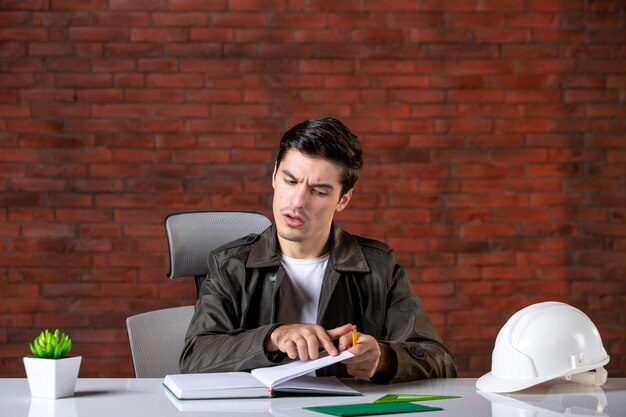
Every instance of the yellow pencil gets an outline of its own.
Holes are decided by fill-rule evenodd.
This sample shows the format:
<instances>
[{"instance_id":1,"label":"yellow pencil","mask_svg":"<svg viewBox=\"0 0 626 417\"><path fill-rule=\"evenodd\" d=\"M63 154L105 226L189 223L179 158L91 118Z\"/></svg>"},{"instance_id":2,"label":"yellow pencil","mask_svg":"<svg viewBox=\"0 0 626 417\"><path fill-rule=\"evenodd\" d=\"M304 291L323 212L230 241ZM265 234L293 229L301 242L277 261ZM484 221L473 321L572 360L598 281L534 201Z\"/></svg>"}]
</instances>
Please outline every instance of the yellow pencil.
<instances>
[{"instance_id":1,"label":"yellow pencil","mask_svg":"<svg viewBox=\"0 0 626 417\"><path fill-rule=\"evenodd\" d=\"M352 346L355 346L357 343L357 330L356 325L353 325L352 328ZM359 381L358 377L354 377L355 381Z\"/></svg>"}]
</instances>

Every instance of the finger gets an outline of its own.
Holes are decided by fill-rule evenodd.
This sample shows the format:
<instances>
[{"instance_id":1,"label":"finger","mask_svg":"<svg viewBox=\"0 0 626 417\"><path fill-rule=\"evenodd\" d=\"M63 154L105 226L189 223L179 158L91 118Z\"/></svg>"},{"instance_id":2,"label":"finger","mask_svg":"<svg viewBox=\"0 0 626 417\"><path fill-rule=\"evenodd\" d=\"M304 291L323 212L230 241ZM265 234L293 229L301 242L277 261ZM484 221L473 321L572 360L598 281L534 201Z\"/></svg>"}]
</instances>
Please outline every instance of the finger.
<instances>
[{"instance_id":1,"label":"finger","mask_svg":"<svg viewBox=\"0 0 626 417\"><path fill-rule=\"evenodd\" d=\"M308 344L305 338L303 337L299 337L299 338L295 340L296 346L297 346L298 358L301 360L307 360L309 359L308 350Z\"/></svg>"},{"instance_id":2,"label":"finger","mask_svg":"<svg viewBox=\"0 0 626 417\"><path fill-rule=\"evenodd\" d=\"M338 350L334 345L331 338L327 332L321 327L316 328L317 332L317 339L324 349L328 352L330 356L335 356L338 354Z\"/></svg>"},{"instance_id":3,"label":"finger","mask_svg":"<svg viewBox=\"0 0 626 417\"><path fill-rule=\"evenodd\" d=\"M284 347L285 347L285 351L290 359L296 359L298 353L296 345L293 341L286 341Z\"/></svg>"},{"instance_id":4,"label":"finger","mask_svg":"<svg viewBox=\"0 0 626 417\"><path fill-rule=\"evenodd\" d=\"M307 333L303 336L307 346L307 354L310 359L317 359L319 355L319 343L317 333Z\"/></svg>"},{"instance_id":5,"label":"finger","mask_svg":"<svg viewBox=\"0 0 626 417\"><path fill-rule=\"evenodd\" d=\"M352 347L352 341L351 332L340 337L339 340L338 347L339 345L339 350L342 351L346 350Z\"/></svg>"},{"instance_id":6,"label":"finger","mask_svg":"<svg viewBox=\"0 0 626 417\"><path fill-rule=\"evenodd\" d=\"M353 325L349 323L346 324L327 331L329 337L333 340L334 340L342 336L351 332L352 331L352 327Z\"/></svg>"}]
</instances>

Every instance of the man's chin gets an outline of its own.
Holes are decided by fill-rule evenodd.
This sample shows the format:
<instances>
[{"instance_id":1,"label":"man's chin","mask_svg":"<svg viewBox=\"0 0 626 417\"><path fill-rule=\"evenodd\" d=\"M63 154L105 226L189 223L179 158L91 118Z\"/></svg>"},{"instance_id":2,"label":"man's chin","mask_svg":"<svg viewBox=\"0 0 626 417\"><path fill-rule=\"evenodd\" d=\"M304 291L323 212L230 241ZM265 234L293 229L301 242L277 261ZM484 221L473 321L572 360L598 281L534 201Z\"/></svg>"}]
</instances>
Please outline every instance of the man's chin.
<instances>
[{"instance_id":1,"label":"man's chin","mask_svg":"<svg viewBox=\"0 0 626 417\"><path fill-rule=\"evenodd\" d=\"M288 241L295 242L301 242L305 240L305 238L303 234L296 231L288 230L289 231L282 230L278 230L278 236L283 239Z\"/></svg>"}]
</instances>

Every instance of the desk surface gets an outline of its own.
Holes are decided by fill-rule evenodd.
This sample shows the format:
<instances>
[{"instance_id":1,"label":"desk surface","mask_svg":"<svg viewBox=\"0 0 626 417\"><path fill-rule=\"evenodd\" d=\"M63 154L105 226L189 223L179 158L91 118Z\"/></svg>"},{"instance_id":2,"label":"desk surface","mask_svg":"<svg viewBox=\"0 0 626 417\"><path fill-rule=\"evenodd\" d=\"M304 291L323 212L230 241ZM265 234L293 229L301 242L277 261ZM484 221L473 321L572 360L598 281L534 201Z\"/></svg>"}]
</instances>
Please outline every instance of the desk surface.
<instances>
[{"instance_id":1,"label":"desk surface","mask_svg":"<svg viewBox=\"0 0 626 417\"><path fill-rule=\"evenodd\" d=\"M304 410L304 406L347 404L371 402L387 393L405 393L461 396L463 398L422 402L426 405L441 407L445 410L432 413L399 414L403 416L430 416L443 417L456 416L505 417L604 416L619 417L626 416L626 378L610 379L602 388L563 381L552 381L519 393L508 395L483 394L475 390L475 379L454 379L421 381L383 386L362 382L346 381L364 395L360 397L340 397L334 396L231 400L196 400L178 401L169 396L162 385L162 379L78 379L75 397L53 400L31 398L27 379L0 379L0 415L7 417L107 417L129 416L136 417L191 416L259 416L319 417L327 415Z\"/></svg>"}]
</instances>

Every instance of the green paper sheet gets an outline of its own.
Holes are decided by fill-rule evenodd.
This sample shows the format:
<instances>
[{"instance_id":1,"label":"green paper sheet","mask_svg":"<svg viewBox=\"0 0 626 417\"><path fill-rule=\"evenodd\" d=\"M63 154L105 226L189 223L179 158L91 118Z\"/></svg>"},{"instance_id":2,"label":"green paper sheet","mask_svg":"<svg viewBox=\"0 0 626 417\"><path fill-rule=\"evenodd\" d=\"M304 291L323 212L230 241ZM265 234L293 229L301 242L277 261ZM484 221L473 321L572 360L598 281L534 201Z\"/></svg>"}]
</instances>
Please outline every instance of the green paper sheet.
<instances>
[{"instance_id":1,"label":"green paper sheet","mask_svg":"<svg viewBox=\"0 0 626 417\"><path fill-rule=\"evenodd\" d=\"M409 394L388 394L374 401L375 404L384 403L414 402L422 401L441 400L458 398L462 398L458 396L445 396L431 395Z\"/></svg>"},{"instance_id":2,"label":"green paper sheet","mask_svg":"<svg viewBox=\"0 0 626 417\"><path fill-rule=\"evenodd\" d=\"M331 406L303 407L304 409L337 416L361 416L387 414L432 411L439 411L443 408L431 407L415 404L408 402L403 402L401 403L381 403L377 404L371 403L349 404L345 405Z\"/></svg>"}]
</instances>

